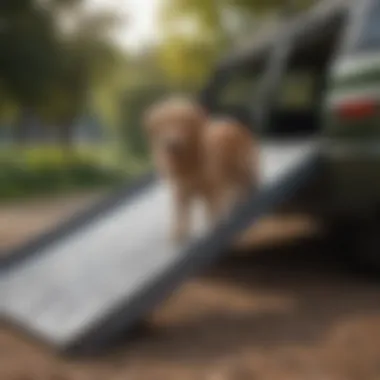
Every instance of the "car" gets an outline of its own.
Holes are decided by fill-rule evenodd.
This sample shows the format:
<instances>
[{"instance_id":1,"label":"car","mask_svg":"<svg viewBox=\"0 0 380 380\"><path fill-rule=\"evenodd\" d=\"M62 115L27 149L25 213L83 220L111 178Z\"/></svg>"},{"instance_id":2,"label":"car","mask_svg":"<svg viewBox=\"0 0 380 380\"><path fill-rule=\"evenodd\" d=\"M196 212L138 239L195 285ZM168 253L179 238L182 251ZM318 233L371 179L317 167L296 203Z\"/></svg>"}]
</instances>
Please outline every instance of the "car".
<instances>
[{"instance_id":1,"label":"car","mask_svg":"<svg viewBox=\"0 0 380 380\"><path fill-rule=\"evenodd\" d=\"M321 170L307 196L299 196L296 202L318 218L333 231L340 231L336 241L340 245L339 249L348 258L354 258L356 263L360 263L380 270L380 0L326 0L318 3L309 10L295 16L282 19L272 30L247 46L230 53L219 62L201 95L202 102L213 112L231 114L250 124L263 140L269 139L281 141L307 139L318 142L321 160Z\"/></svg>"}]
</instances>

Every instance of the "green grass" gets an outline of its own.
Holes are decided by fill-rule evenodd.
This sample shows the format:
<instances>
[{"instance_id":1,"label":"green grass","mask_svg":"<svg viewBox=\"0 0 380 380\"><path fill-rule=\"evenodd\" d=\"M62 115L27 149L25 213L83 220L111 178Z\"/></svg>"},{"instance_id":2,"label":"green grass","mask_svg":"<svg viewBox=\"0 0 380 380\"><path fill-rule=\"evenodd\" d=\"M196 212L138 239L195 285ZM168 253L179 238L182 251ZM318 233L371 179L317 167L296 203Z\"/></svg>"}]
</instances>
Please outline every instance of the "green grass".
<instances>
[{"instance_id":1,"label":"green grass","mask_svg":"<svg viewBox=\"0 0 380 380\"><path fill-rule=\"evenodd\" d=\"M111 158L111 154L107 154L107 150L90 147L82 147L71 152L55 147L36 147L24 149L5 149L0 151L0 201L21 198L27 198L47 194L59 194L81 189L89 189L110 186L115 186L133 177L137 173L132 173L128 166Z\"/></svg>"}]
</instances>

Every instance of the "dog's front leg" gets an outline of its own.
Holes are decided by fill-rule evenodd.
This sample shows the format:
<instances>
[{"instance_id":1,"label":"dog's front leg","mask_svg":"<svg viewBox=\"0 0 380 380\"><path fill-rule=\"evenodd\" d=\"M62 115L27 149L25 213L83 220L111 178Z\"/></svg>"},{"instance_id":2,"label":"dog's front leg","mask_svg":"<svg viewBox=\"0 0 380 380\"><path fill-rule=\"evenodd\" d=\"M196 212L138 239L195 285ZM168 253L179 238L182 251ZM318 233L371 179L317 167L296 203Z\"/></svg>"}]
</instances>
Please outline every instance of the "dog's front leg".
<instances>
[{"instance_id":1,"label":"dog's front leg","mask_svg":"<svg viewBox=\"0 0 380 380\"><path fill-rule=\"evenodd\" d=\"M190 223L190 210L191 196L188 191L182 188L176 188L174 191L174 214L172 230L172 240L176 243L183 243L187 239L189 235Z\"/></svg>"}]
</instances>

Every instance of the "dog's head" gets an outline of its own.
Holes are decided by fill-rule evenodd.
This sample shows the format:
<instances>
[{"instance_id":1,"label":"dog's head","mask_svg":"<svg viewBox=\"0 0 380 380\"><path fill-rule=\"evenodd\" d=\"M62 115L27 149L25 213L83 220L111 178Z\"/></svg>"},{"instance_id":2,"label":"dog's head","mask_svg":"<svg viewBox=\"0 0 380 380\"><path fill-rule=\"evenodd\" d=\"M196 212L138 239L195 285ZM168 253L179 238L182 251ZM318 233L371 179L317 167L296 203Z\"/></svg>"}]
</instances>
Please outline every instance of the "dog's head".
<instances>
[{"instance_id":1,"label":"dog's head","mask_svg":"<svg viewBox=\"0 0 380 380\"><path fill-rule=\"evenodd\" d=\"M206 120L205 112L198 104L186 98L175 97L157 103L147 110L144 119L144 125L150 141L154 150L169 157L178 158L191 155L199 144L200 136Z\"/></svg>"}]
</instances>

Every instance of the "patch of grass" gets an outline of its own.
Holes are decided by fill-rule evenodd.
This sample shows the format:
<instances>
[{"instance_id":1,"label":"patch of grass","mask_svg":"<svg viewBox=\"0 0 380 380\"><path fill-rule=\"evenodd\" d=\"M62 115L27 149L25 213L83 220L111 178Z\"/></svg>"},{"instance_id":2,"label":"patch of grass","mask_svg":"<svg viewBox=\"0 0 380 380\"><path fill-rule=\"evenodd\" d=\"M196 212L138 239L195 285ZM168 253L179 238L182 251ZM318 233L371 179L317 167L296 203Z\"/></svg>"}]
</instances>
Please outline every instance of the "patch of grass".
<instances>
[{"instance_id":1,"label":"patch of grass","mask_svg":"<svg viewBox=\"0 0 380 380\"><path fill-rule=\"evenodd\" d=\"M43 194L62 193L68 192L77 189L88 189L97 187L114 186L131 177L127 169L120 165L111 165L105 162L101 159L101 155L97 155L94 151L91 152L79 151L69 153L57 148L49 148L45 149L5 150L0 152L0 200L16 198L30 197Z\"/></svg>"}]
</instances>

